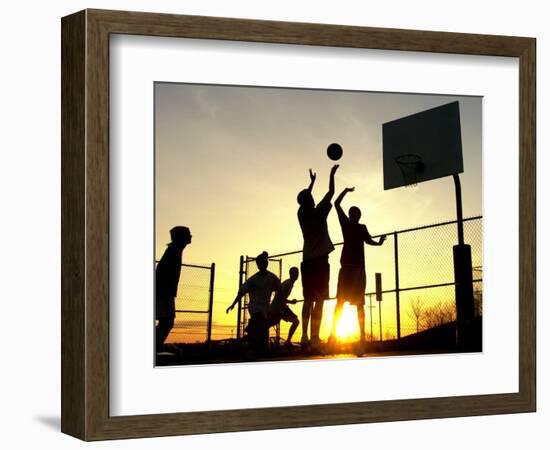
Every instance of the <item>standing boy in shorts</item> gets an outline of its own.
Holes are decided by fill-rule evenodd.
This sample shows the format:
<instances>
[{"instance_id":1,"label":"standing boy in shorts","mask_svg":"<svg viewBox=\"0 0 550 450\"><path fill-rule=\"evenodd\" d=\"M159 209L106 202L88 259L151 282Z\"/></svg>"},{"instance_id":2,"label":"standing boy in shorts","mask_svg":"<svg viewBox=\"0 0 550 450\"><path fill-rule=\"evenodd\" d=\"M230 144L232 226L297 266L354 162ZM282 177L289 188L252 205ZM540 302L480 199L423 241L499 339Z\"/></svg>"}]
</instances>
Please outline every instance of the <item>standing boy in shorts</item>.
<instances>
[{"instance_id":1,"label":"standing boy in shorts","mask_svg":"<svg viewBox=\"0 0 550 450\"><path fill-rule=\"evenodd\" d=\"M316 206L311 192L317 176L310 170L310 184L308 188L303 190L298 194L297 199L299 204L298 217L304 241L303 248L303 259L301 265L301 269L304 303L302 311L302 337L301 342L304 347L310 344L308 338L308 328L311 317L311 345L314 349L318 349L320 344L319 337L319 331L322 318L324 300L329 297L329 286L330 268L328 260L329 254L335 249L328 232L327 218L332 206L331 201L335 191L334 177L339 165L334 165L331 170L328 192Z\"/></svg>"},{"instance_id":2,"label":"standing boy in shorts","mask_svg":"<svg viewBox=\"0 0 550 450\"><path fill-rule=\"evenodd\" d=\"M381 236L378 242L373 240L365 225L359 223L361 212L358 207L352 206L349 210L349 218L344 212L340 204L348 192L353 192L355 188L345 188L335 201L335 205L342 231L344 243L340 261L341 267L338 278L337 297L337 303L335 308L330 339L328 343L334 343L336 327L342 312L344 302L348 301L356 306L360 330L361 345L365 344L365 311L364 306L365 300L366 278L364 248L364 244L379 246L385 241L386 236Z\"/></svg>"},{"instance_id":3,"label":"standing boy in shorts","mask_svg":"<svg viewBox=\"0 0 550 450\"><path fill-rule=\"evenodd\" d=\"M269 332L268 319L268 314L272 293L276 293L280 291L281 285L279 278L274 274L267 270L269 260L268 253L264 251L256 257L256 263L259 271L251 277L240 287L239 291L232 304L227 308L226 313L229 313L245 294L249 294L249 302L248 307L250 318L246 329L251 348L256 355L260 355L266 353L268 349Z\"/></svg>"},{"instance_id":4,"label":"standing boy in shorts","mask_svg":"<svg viewBox=\"0 0 550 450\"><path fill-rule=\"evenodd\" d=\"M281 290L275 295L274 299L270 305L268 315L269 327L279 324L281 320L292 323L291 324L285 346L290 347L292 346L291 341L294 333L299 324L299 320L295 313L289 308L288 304L296 304L297 300L287 300L299 275L299 269L296 267L291 267L289 271L289 278L281 283Z\"/></svg>"}]
</instances>

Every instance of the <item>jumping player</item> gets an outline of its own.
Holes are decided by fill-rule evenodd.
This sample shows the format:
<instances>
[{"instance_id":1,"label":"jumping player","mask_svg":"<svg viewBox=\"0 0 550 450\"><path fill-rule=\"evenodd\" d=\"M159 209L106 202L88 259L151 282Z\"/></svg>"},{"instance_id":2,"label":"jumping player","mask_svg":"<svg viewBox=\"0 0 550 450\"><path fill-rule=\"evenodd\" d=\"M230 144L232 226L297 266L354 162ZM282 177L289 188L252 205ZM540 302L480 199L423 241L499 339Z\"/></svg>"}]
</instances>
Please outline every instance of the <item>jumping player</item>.
<instances>
[{"instance_id":1,"label":"jumping player","mask_svg":"<svg viewBox=\"0 0 550 450\"><path fill-rule=\"evenodd\" d=\"M334 313L331 335L329 341L332 345L335 341L335 333L337 324L342 312L344 302L348 301L356 306L360 331L361 346L365 344L365 311L364 307L365 299L366 278L364 248L364 244L378 246L384 243L386 236L381 236L378 242L372 239L365 225L359 223L361 212L358 207L352 206L349 210L349 218L344 212L340 204L348 192L353 192L355 188L345 188L335 200L335 205L342 231L344 243L340 261L342 266L339 272L337 292L337 302Z\"/></svg>"},{"instance_id":2,"label":"jumping player","mask_svg":"<svg viewBox=\"0 0 550 450\"><path fill-rule=\"evenodd\" d=\"M330 253L335 249L328 232L327 218L332 206L331 201L335 191L334 177L339 165L334 165L331 170L330 175L329 189L321 201L316 205L312 195L312 191L317 175L310 170L310 184L308 188L303 190L298 194L297 199L299 204L298 217L304 241L303 248L303 259L301 265L301 269L304 303L302 311L302 337L301 342L304 347L309 344L308 335L308 328L311 317L311 346L316 349L320 346L319 331L322 318L324 300L329 296L329 283L330 269L328 259Z\"/></svg>"}]
</instances>

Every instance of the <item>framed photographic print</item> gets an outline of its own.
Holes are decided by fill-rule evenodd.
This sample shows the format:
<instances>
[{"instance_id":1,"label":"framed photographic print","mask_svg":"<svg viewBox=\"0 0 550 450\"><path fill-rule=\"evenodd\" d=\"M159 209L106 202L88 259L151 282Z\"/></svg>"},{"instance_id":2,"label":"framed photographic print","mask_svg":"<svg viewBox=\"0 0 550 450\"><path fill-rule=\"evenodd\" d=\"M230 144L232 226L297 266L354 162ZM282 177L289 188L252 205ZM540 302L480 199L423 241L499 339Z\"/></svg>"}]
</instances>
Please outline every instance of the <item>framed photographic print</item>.
<instances>
[{"instance_id":1,"label":"framed photographic print","mask_svg":"<svg viewBox=\"0 0 550 450\"><path fill-rule=\"evenodd\" d=\"M527 38L97 10L84 10L62 19L62 432L87 440L176 435L535 411L536 401L535 279L535 39Z\"/></svg>"}]
</instances>

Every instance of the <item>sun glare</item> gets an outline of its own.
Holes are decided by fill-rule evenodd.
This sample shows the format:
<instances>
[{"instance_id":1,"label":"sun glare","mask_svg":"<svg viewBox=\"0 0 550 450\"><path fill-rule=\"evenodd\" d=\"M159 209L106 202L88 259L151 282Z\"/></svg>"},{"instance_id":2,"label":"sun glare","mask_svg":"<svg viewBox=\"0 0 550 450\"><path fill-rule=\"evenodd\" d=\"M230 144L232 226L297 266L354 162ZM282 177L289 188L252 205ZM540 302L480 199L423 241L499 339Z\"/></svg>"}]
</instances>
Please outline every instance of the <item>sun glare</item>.
<instances>
[{"instance_id":1,"label":"sun glare","mask_svg":"<svg viewBox=\"0 0 550 450\"><path fill-rule=\"evenodd\" d=\"M342 314L340 318L336 328L336 332L337 338L341 341L353 341L359 337L359 329L356 308L346 303L343 308Z\"/></svg>"}]
</instances>

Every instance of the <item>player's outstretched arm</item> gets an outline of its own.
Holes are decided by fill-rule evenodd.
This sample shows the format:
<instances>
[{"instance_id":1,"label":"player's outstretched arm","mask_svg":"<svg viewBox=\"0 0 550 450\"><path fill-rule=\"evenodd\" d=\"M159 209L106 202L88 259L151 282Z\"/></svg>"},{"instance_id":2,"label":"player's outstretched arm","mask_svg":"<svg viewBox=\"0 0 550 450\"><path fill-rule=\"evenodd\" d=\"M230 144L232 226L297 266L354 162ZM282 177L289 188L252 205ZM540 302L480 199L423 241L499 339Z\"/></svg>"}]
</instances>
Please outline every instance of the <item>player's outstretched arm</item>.
<instances>
[{"instance_id":1,"label":"player's outstretched arm","mask_svg":"<svg viewBox=\"0 0 550 450\"><path fill-rule=\"evenodd\" d=\"M316 173L313 172L312 169L309 169L310 181L310 183L307 189L308 189L309 192L313 192L312 191L316 178Z\"/></svg>"},{"instance_id":2,"label":"player's outstretched arm","mask_svg":"<svg viewBox=\"0 0 550 450\"><path fill-rule=\"evenodd\" d=\"M369 245L375 246L379 246L383 245L383 244L386 239L386 235L384 235L380 236L379 240L377 241L374 240L367 231L367 234L365 238L365 243Z\"/></svg>"},{"instance_id":3,"label":"player's outstretched arm","mask_svg":"<svg viewBox=\"0 0 550 450\"><path fill-rule=\"evenodd\" d=\"M343 210L341 206L341 203L348 192L353 192L355 188L351 187L353 188L347 188L342 191L339 195L335 201L335 206L339 221L342 227L344 227L349 221L349 219Z\"/></svg>"},{"instance_id":4,"label":"player's outstretched arm","mask_svg":"<svg viewBox=\"0 0 550 450\"><path fill-rule=\"evenodd\" d=\"M354 191L354 187L348 187L343 190L336 199L335 202L335 204L336 208L340 208L341 210L341 203L346 195L347 193L352 192Z\"/></svg>"},{"instance_id":5,"label":"player's outstretched arm","mask_svg":"<svg viewBox=\"0 0 550 450\"><path fill-rule=\"evenodd\" d=\"M338 163L332 167L330 174L329 187L328 193L331 199L335 192L335 174L339 167Z\"/></svg>"},{"instance_id":6,"label":"player's outstretched arm","mask_svg":"<svg viewBox=\"0 0 550 450\"><path fill-rule=\"evenodd\" d=\"M325 203L330 203L335 192L335 174L337 170L339 167L339 165L334 165L331 170L330 174L329 183L329 187L328 191L323 198L320 203L327 204Z\"/></svg>"},{"instance_id":7,"label":"player's outstretched arm","mask_svg":"<svg viewBox=\"0 0 550 450\"><path fill-rule=\"evenodd\" d=\"M236 304L241 300L244 295L245 292L243 291L239 291L239 292L232 303L226 310L226 314L227 314L231 311L232 311Z\"/></svg>"}]
</instances>

